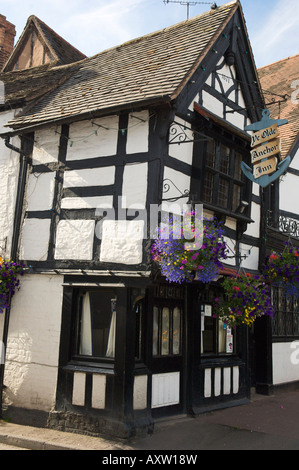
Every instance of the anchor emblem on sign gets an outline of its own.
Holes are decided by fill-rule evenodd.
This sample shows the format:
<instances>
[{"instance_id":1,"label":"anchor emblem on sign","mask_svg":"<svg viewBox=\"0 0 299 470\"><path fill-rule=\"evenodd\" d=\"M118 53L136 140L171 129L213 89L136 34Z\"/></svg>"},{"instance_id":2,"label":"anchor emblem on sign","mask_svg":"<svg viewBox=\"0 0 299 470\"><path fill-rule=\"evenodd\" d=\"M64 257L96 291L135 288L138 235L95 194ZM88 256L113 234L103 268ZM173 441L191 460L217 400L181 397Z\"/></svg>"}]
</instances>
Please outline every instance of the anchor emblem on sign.
<instances>
[{"instance_id":1,"label":"anchor emblem on sign","mask_svg":"<svg viewBox=\"0 0 299 470\"><path fill-rule=\"evenodd\" d=\"M290 155L282 160L280 158L280 146L279 131L278 127L288 123L288 120L284 119L280 119L274 120L270 118L270 112L267 108L262 111L262 119L258 122L249 125L245 127L245 131L254 131L254 133L251 137L251 162L253 165L253 169L243 162L241 164L241 168L246 177L252 181L258 184L262 187L266 187L276 180L286 171L289 166L291 161Z\"/></svg>"}]
</instances>

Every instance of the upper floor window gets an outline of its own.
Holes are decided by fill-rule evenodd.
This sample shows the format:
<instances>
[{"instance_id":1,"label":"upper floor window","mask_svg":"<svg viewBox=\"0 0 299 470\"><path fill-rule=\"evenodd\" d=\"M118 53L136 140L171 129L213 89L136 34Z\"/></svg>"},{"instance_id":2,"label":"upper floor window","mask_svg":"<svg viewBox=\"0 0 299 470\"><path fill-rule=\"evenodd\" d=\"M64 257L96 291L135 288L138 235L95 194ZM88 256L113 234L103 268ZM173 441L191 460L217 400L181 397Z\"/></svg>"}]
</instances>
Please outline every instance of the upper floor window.
<instances>
[{"instance_id":1,"label":"upper floor window","mask_svg":"<svg viewBox=\"0 0 299 470\"><path fill-rule=\"evenodd\" d=\"M202 200L207 203L233 211L237 209L244 194L243 194L245 185L244 178L241 168L241 162L245 159L242 153L236 149L214 139L208 141L206 145L205 162L203 171Z\"/></svg>"}]
</instances>

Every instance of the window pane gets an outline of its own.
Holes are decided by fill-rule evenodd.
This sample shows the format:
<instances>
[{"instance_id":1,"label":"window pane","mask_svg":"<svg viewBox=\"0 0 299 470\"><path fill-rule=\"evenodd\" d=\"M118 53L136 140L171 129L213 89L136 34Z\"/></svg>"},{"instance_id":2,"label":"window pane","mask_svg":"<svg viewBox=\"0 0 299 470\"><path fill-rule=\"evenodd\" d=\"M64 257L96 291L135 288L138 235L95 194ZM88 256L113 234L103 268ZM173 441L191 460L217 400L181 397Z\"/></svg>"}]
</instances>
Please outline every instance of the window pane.
<instances>
[{"instance_id":1,"label":"window pane","mask_svg":"<svg viewBox=\"0 0 299 470\"><path fill-rule=\"evenodd\" d=\"M214 330L216 322L216 320L209 316L204 316L204 318L202 318L202 341L203 343L202 348L202 352L205 353L215 353L214 344Z\"/></svg>"},{"instance_id":2,"label":"window pane","mask_svg":"<svg viewBox=\"0 0 299 470\"><path fill-rule=\"evenodd\" d=\"M218 325L218 343L219 353L233 353L233 334L231 328L227 327L221 320L219 320Z\"/></svg>"},{"instance_id":3,"label":"window pane","mask_svg":"<svg viewBox=\"0 0 299 470\"><path fill-rule=\"evenodd\" d=\"M229 174L230 148L224 145L221 145L220 152L220 159L219 170L224 173Z\"/></svg>"},{"instance_id":4,"label":"window pane","mask_svg":"<svg viewBox=\"0 0 299 470\"><path fill-rule=\"evenodd\" d=\"M91 321L91 317L90 302L89 293L86 293L83 299L81 298L82 303L81 305L82 313L81 311L80 329L81 335L80 333L79 354L84 355L92 356L92 336Z\"/></svg>"},{"instance_id":5,"label":"window pane","mask_svg":"<svg viewBox=\"0 0 299 470\"><path fill-rule=\"evenodd\" d=\"M168 307L164 307L162 311L162 325L161 346L161 355L168 355L169 353L169 316L170 312Z\"/></svg>"},{"instance_id":6,"label":"window pane","mask_svg":"<svg viewBox=\"0 0 299 470\"><path fill-rule=\"evenodd\" d=\"M223 207L227 207L228 205L228 198L229 184L228 180L221 178L219 178L218 195L218 205L222 206Z\"/></svg>"},{"instance_id":7,"label":"window pane","mask_svg":"<svg viewBox=\"0 0 299 470\"><path fill-rule=\"evenodd\" d=\"M215 141L209 141L207 142L206 157L206 165L212 168L214 168L215 164Z\"/></svg>"},{"instance_id":8,"label":"window pane","mask_svg":"<svg viewBox=\"0 0 299 470\"><path fill-rule=\"evenodd\" d=\"M115 349L116 312L116 299L113 290L104 290L99 292L91 291L84 293L82 303L80 315L79 334L79 349L78 353L81 355L97 357L114 357Z\"/></svg>"},{"instance_id":9,"label":"window pane","mask_svg":"<svg viewBox=\"0 0 299 470\"><path fill-rule=\"evenodd\" d=\"M153 312L153 356L159 355L158 354L158 338L159 320L159 312L158 307L155 306Z\"/></svg>"},{"instance_id":10,"label":"window pane","mask_svg":"<svg viewBox=\"0 0 299 470\"><path fill-rule=\"evenodd\" d=\"M242 176L241 163L243 159L241 154L239 152L235 152L235 161L234 174L234 178L240 180L240 181L242 180Z\"/></svg>"},{"instance_id":11,"label":"window pane","mask_svg":"<svg viewBox=\"0 0 299 470\"><path fill-rule=\"evenodd\" d=\"M173 311L173 355L180 354L180 346L181 340L180 342L181 334L181 310L177 307L175 307Z\"/></svg>"},{"instance_id":12,"label":"window pane","mask_svg":"<svg viewBox=\"0 0 299 470\"><path fill-rule=\"evenodd\" d=\"M205 176L203 194L203 200L208 203L212 203L213 201L213 197L214 181L214 177L212 173L208 172L206 172Z\"/></svg>"},{"instance_id":13,"label":"window pane","mask_svg":"<svg viewBox=\"0 0 299 470\"><path fill-rule=\"evenodd\" d=\"M237 185L234 185L233 195L232 206L232 210L236 210L238 207L241 201L241 187Z\"/></svg>"}]
</instances>

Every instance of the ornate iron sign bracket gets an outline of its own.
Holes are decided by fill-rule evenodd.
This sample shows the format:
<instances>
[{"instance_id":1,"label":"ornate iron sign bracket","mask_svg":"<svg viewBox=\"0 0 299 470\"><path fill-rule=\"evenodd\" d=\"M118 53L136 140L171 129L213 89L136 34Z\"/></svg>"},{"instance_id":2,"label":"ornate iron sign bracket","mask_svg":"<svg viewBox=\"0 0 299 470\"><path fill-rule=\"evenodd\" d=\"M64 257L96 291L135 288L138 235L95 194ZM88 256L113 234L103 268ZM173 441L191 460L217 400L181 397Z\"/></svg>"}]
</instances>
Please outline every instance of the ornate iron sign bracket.
<instances>
[{"instance_id":1,"label":"ornate iron sign bracket","mask_svg":"<svg viewBox=\"0 0 299 470\"><path fill-rule=\"evenodd\" d=\"M163 182L163 194L165 194L169 192L171 188L171 185L178 191L179 195L179 196L168 198L163 198L162 201L167 202L165 201L171 202L175 202L180 199L185 198L189 198L190 194L190 191L186 189L183 193L175 184L172 180L168 179L164 179Z\"/></svg>"},{"instance_id":2,"label":"ornate iron sign bracket","mask_svg":"<svg viewBox=\"0 0 299 470\"><path fill-rule=\"evenodd\" d=\"M195 142L202 142L212 140L211 138L203 134L198 131L191 129L184 125L180 123L174 121L170 126L169 131L169 139L168 144L179 144ZM190 138L189 132L191 132L194 138Z\"/></svg>"}]
</instances>

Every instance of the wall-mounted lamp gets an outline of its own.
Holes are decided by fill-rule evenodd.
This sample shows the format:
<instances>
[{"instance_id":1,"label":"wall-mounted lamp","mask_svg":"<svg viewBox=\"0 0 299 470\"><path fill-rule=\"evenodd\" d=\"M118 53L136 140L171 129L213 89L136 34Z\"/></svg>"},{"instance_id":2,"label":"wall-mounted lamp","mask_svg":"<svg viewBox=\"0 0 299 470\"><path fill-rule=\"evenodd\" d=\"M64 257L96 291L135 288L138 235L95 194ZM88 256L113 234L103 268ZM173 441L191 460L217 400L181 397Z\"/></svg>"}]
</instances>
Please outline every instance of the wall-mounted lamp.
<instances>
[{"instance_id":1,"label":"wall-mounted lamp","mask_svg":"<svg viewBox=\"0 0 299 470\"><path fill-rule=\"evenodd\" d=\"M249 203L246 201L241 201L239 205L235 211L235 213L240 214L244 213L245 209L249 206Z\"/></svg>"}]
</instances>

